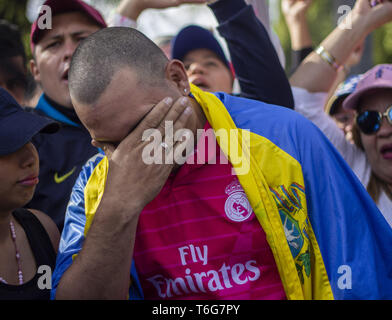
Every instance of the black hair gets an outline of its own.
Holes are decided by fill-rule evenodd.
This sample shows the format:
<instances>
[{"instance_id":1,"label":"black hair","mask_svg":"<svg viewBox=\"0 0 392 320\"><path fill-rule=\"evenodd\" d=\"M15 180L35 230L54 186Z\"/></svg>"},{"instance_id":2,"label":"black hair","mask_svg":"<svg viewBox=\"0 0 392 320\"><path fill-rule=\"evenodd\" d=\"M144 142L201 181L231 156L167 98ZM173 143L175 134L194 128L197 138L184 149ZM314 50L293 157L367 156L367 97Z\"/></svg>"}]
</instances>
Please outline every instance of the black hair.
<instances>
[{"instance_id":1,"label":"black hair","mask_svg":"<svg viewBox=\"0 0 392 320\"><path fill-rule=\"evenodd\" d=\"M28 82L26 64L26 56L20 32L17 26L5 20L0 20L0 73L1 79L6 88L12 91L14 88L19 87L25 90L27 86ZM22 68L15 58L22 57Z\"/></svg>"},{"instance_id":2,"label":"black hair","mask_svg":"<svg viewBox=\"0 0 392 320\"><path fill-rule=\"evenodd\" d=\"M110 83L114 75L119 69L128 67L135 71L140 81L149 85L158 85L164 81L165 70L168 60L163 51L148 38L136 29L123 27L112 27L102 29L94 33L81 42L74 54L71 63L69 74L69 86L71 94L81 103L91 104L98 100L98 99Z\"/></svg>"},{"instance_id":3,"label":"black hair","mask_svg":"<svg viewBox=\"0 0 392 320\"><path fill-rule=\"evenodd\" d=\"M5 20L0 19L0 60L6 59L18 56L21 56L23 59L24 66L26 62L26 56L20 32L17 26Z\"/></svg>"}]
</instances>

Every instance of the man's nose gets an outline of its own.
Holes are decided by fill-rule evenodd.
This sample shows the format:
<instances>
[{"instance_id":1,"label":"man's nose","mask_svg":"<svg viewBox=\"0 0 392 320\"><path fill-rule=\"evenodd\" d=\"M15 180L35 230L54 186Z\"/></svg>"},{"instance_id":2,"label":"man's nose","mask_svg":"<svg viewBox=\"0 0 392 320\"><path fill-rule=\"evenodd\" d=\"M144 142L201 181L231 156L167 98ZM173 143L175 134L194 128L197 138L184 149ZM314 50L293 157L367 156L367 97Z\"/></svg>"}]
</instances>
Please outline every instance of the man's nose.
<instances>
[{"instance_id":1,"label":"man's nose","mask_svg":"<svg viewBox=\"0 0 392 320\"><path fill-rule=\"evenodd\" d=\"M77 47L78 43L70 39L67 39L64 44L64 60L66 61L71 59Z\"/></svg>"},{"instance_id":2,"label":"man's nose","mask_svg":"<svg viewBox=\"0 0 392 320\"><path fill-rule=\"evenodd\" d=\"M201 63L195 62L193 62L190 66L188 70L189 74L202 74L206 71L205 70Z\"/></svg>"}]
</instances>

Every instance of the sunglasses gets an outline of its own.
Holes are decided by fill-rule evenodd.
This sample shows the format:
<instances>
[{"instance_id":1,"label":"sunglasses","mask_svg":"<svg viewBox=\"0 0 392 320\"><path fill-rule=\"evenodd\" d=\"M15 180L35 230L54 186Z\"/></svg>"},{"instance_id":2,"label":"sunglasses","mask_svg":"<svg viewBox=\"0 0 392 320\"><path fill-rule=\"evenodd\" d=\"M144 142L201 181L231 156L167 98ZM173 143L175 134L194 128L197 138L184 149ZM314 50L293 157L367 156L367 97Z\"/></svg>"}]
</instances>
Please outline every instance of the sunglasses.
<instances>
[{"instance_id":1,"label":"sunglasses","mask_svg":"<svg viewBox=\"0 0 392 320\"><path fill-rule=\"evenodd\" d=\"M387 112L383 113L376 111L365 111L358 114L356 118L356 122L359 128L364 134L369 135L374 134L380 129L383 117L385 117L392 126L392 105L385 111Z\"/></svg>"}]
</instances>

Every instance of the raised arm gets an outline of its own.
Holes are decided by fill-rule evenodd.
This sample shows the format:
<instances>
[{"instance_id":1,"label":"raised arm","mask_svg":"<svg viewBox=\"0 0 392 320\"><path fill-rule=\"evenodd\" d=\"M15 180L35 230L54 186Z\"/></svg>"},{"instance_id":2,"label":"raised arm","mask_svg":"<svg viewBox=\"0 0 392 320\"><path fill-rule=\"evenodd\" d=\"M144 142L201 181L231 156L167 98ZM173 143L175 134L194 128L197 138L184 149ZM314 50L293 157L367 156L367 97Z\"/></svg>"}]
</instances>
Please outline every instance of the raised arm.
<instances>
[{"instance_id":1,"label":"raised arm","mask_svg":"<svg viewBox=\"0 0 392 320\"><path fill-rule=\"evenodd\" d=\"M137 224L141 212L145 205L152 201L162 188L175 164L147 164L142 158L143 150L148 142L141 139L146 130L153 128L163 128L164 121L174 121L174 129L184 128L189 116L189 108L189 101L183 104L180 98L173 105L173 100L164 99L159 103L153 109L144 119L116 148L111 144L94 142L95 146L104 149L107 157L98 164L99 168L89 177L89 182L95 178L94 193L90 198L90 189L85 188L79 197L95 200L100 196L95 193L99 188L98 194L103 193L101 201L97 203L98 207L91 208L89 215L94 215L94 219L90 225L86 223L83 231L86 235L82 248L64 274L54 275L55 279L59 282L56 291L55 299L127 299L130 285L130 275ZM84 222L79 224L79 235ZM172 150L176 154L177 144ZM130 185L129 181L135 181Z\"/></svg>"},{"instance_id":2,"label":"raised arm","mask_svg":"<svg viewBox=\"0 0 392 320\"><path fill-rule=\"evenodd\" d=\"M282 0L282 11L284 15L290 35L291 43L291 49L297 51L302 49L307 48L312 46L312 39L310 34L309 27L307 21L306 14L309 8L312 3L312 0Z\"/></svg>"},{"instance_id":3,"label":"raised arm","mask_svg":"<svg viewBox=\"0 0 392 320\"><path fill-rule=\"evenodd\" d=\"M312 0L282 0L281 5L283 14L290 34L292 58L292 64L291 69L293 73L300 64L313 50L312 44L313 45L307 20L306 14L308 10L312 3Z\"/></svg>"},{"instance_id":4,"label":"raised arm","mask_svg":"<svg viewBox=\"0 0 392 320\"><path fill-rule=\"evenodd\" d=\"M385 1L373 7L372 8L368 0L357 0L353 10L346 16L344 21L321 43L325 53L335 60L338 65L343 65L358 45L375 29L392 20L392 3L389 1ZM328 92L336 79L338 69L333 67L318 54L313 51L302 63L290 79L291 86L303 88L311 92Z\"/></svg>"},{"instance_id":5,"label":"raised arm","mask_svg":"<svg viewBox=\"0 0 392 320\"><path fill-rule=\"evenodd\" d=\"M210 2L209 6L212 10L219 24L218 29L221 36L226 40L235 72L240 84L242 96L273 104L284 106L293 109L294 103L289 82L267 31L258 19L255 14L252 6L246 5L245 0L219 0Z\"/></svg>"}]
</instances>

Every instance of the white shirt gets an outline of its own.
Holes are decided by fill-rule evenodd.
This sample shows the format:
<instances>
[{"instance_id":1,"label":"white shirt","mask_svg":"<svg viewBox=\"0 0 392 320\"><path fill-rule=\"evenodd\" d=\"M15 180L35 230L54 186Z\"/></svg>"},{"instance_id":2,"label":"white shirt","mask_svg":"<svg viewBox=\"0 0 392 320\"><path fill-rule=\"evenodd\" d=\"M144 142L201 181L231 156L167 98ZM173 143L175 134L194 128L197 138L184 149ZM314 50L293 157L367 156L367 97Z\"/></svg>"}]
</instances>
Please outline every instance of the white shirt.
<instances>
[{"instance_id":1,"label":"white shirt","mask_svg":"<svg viewBox=\"0 0 392 320\"><path fill-rule=\"evenodd\" d=\"M311 93L302 88L292 87L292 89L295 105L295 110L300 113L315 124L326 136L339 152L349 165L363 185L366 188L369 182L371 174L371 167L367 159L365 152L363 151L353 144L346 140L344 133L337 125L333 119L324 112L324 108L328 94L323 92L315 93ZM379 209L391 227L392 227L392 201L383 190L377 203Z\"/></svg>"}]
</instances>

